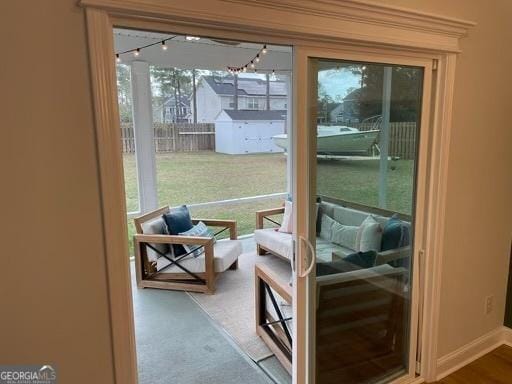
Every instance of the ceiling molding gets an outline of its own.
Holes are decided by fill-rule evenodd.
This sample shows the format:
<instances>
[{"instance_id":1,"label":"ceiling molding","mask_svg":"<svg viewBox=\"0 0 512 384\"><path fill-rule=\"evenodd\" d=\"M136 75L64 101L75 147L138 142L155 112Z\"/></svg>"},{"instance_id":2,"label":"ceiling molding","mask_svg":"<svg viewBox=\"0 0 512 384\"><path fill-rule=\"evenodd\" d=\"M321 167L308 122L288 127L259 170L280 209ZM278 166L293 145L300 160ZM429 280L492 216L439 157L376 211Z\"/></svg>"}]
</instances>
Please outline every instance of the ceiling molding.
<instances>
[{"instance_id":1,"label":"ceiling molding","mask_svg":"<svg viewBox=\"0 0 512 384\"><path fill-rule=\"evenodd\" d=\"M251 0L251 6L257 6L280 10L286 9L290 12L338 19L349 20L370 24L390 25L405 29L417 30L448 35L460 38L466 36L469 28L475 26L474 22L417 11L405 8L389 6L369 1L355 0L282 0L277 2L273 0ZM247 0L221 0L230 3L247 4Z\"/></svg>"},{"instance_id":2,"label":"ceiling molding","mask_svg":"<svg viewBox=\"0 0 512 384\"><path fill-rule=\"evenodd\" d=\"M116 15L133 15L142 16L203 27L241 30L261 36L267 34L277 34L292 41L302 40L307 41L344 42L360 44L401 47L411 49L420 49L439 52L460 52L459 41L475 23L426 13L359 0L250 0L176 0L171 2L166 0L80 0L82 6L104 9Z\"/></svg>"}]
</instances>

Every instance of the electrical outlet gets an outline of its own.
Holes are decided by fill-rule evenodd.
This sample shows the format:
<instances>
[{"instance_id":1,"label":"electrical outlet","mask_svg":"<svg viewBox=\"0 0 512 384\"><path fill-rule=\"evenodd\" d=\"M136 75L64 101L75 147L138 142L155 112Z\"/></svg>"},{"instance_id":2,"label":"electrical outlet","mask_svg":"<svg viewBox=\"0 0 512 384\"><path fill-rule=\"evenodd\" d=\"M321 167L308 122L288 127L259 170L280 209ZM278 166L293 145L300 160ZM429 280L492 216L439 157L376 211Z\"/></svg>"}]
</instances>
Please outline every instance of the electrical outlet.
<instances>
[{"instance_id":1,"label":"electrical outlet","mask_svg":"<svg viewBox=\"0 0 512 384\"><path fill-rule=\"evenodd\" d=\"M494 296L492 295L488 296L487 296L485 300L485 314L490 314L494 309Z\"/></svg>"}]
</instances>

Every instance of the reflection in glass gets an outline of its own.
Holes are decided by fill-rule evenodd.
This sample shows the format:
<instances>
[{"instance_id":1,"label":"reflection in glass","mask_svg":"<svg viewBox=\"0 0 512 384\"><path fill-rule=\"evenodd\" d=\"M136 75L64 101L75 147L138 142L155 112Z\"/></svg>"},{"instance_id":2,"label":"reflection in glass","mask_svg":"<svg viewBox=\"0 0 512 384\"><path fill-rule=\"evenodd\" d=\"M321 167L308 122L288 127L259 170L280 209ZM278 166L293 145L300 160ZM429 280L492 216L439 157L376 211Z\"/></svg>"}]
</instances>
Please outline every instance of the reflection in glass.
<instances>
[{"instance_id":1,"label":"reflection in glass","mask_svg":"<svg viewBox=\"0 0 512 384\"><path fill-rule=\"evenodd\" d=\"M317 254L317 326L316 337L317 383L371 383L400 376L409 370L409 339L412 238L416 155L417 154L423 70L418 68L328 61L318 61L317 160L316 164L318 209L316 246Z\"/></svg>"}]
</instances>

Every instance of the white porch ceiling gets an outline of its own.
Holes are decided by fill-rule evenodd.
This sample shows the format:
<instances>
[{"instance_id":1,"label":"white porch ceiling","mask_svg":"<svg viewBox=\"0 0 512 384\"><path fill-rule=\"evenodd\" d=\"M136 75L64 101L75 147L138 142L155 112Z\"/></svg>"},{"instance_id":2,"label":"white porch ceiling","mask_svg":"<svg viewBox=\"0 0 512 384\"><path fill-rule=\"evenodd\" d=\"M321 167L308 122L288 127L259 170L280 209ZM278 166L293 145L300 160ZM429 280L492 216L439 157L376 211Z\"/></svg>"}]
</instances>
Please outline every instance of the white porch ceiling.
<instances>
[{"instance_id":1,"label":"white porch ceiling","mask_svg":"<svg viewBox=\"0 0 512 384\"><path fill-rule=\"evenodd\" d=\"M157 42L175 36L172 40L166 41L167 51L162 50L160 44L142 49L140 56L136 57L132 53L120 54L122 63L129 63L134 60L142 60L159 67L173 67L187 69L226 70L227 66L235 67L245 65L258 53L265 43L257 44L251 43L226 41L203 38L197 41L187 41L184 36L123 29L114 29L114 43L115 53L123 52ZM267 45L267 54L261 57L261 61L255 65L258 72L262 72L275 70L279 72L290 71L292 67L292 48L288 46Z\"/></svg>"}]
</instances>

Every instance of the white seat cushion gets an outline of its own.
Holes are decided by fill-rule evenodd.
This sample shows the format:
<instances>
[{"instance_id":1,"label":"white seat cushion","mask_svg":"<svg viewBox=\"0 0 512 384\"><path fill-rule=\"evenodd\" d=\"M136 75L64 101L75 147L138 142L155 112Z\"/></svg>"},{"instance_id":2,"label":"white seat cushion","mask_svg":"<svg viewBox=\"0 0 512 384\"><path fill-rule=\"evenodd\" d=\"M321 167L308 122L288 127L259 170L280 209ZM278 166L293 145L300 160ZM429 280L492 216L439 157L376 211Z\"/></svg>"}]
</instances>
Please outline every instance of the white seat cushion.
<instances>
[{"instance_id":1,"label":"white seat cushion","mask_svg":"<svg viewBox=\"0 0 512 384\"><path fill-rule=\"evenodd\" d=\"M254 232L254 239L257 244L261 245L267 249L291 260L293 250L292 247L292 235L276 231L271 228L266 229L259 229ZM349 248L338 245L317 236L316 243L316 254L317 258L323 261L331 261L333 252L334 253L346 255L356 252Z\"/></svg>"},{"instance_id":2,"label":"white seat cushion","mask_svg":"<svg viewBox=\"0 0 512 384\"><path fill-rule=\"evenodd\" d=\"M259 229L255 230L254 235L254 239L256 243L271 251L276 253L290 260L292 256L292 235L288 233L279 232L272 228L267 228L265 229Z\"/></svg>"},{"instance_id":3,"label":"white seat cushion","mask_svg":"<svg viewBox=\"0 0 512 384\"><path fill-rule=\"evenodd\" d=\"M316 237L316 256L318 262L328 262L332 261L333 254L336 254L338 256L344 257L355 252L357 252L352 249L339 245L333 243L320 237Z\"/></svg>"},{"instance_id":4,"label":"white seat cushion","mask_svg":"<svg viewBox=\"0 0 512 384\"><path fill-rule=\"evenodd\" d=\"M214 260L215 272L224 272L235 262L242 252L242 243L238 240L228 240L226 239L217 241L214 245ZM179 261L179 264L192 272L197 273L205 272L205 254L203 253L197 257L190 255ZM166 273L186 273L181 269L174 265L161 272ZM160 257L157 262L157 267L159 270L170 263L166 258Z\"/></svg>"}]
</instances>

